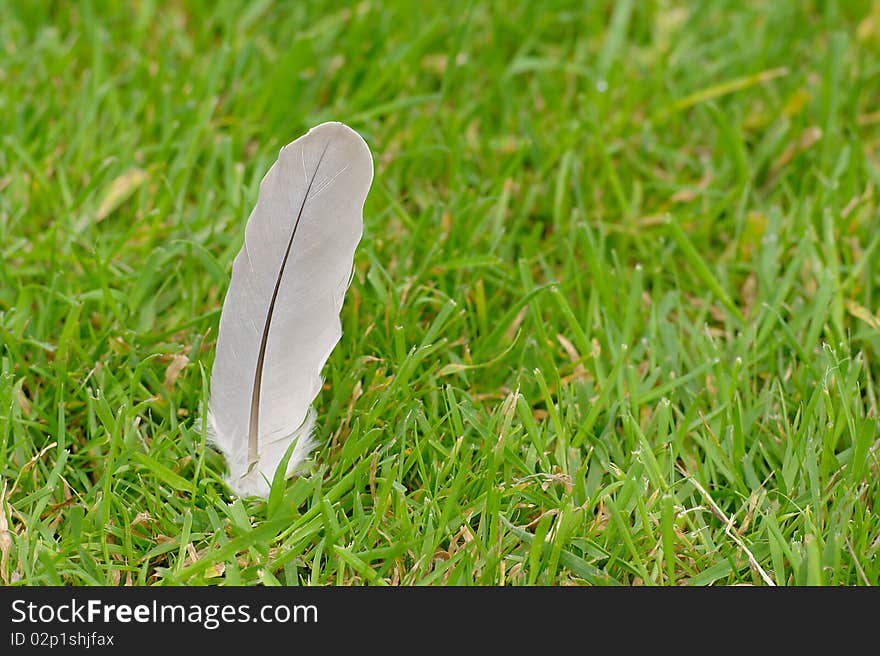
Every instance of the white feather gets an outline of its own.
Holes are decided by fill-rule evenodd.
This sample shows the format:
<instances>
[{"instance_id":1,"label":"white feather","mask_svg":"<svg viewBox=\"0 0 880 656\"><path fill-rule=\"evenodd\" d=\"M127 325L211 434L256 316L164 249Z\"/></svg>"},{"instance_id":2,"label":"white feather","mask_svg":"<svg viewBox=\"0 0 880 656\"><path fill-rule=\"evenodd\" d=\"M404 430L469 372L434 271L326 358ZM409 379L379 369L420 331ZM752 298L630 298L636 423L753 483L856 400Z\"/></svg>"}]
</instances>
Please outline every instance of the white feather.
<instances>
[{"instance_id":1,"label":"white feather","mask_svg":"<svg viewBox=\"0 0 880 656\"><path fill-rule=\"evenodd\" d=\"M314 447L312 432L316 413L310 406L324 383L320 372L341 336L340 310L352 273L354 251L362 235L362 208L373 177L373 165L369 148L357 133L341 123L323 123L283 148L261 183L257 203L247 222L244 243L234 262L230 285L223 306L212 374L208 418L209 439L222 451L229 467L228 484L235 494L266 496L276 470L292 441L297 441L285 472L290 475ZM261 374L259 365L261 348L263 353Z\"/></svg>"}]
</instances>

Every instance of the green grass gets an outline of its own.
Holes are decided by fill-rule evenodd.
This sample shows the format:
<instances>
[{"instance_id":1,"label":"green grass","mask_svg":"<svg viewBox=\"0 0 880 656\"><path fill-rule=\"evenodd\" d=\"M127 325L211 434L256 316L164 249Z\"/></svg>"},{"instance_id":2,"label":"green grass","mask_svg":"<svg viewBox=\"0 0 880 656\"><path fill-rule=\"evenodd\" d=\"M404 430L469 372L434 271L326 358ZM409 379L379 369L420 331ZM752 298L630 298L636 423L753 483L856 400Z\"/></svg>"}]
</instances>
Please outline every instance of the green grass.
<instances>
[{"instance_id":1,"label":"green grass","mask_svg":"<svg viewBox=\"0 0 880 656\"><path fill-rule=\"evenodd\" d=\"M671 1L450 3L429 14L416 3L229 3L128 1L0 4L0 489L0 582L25 584L766 584L876 584L880 578L880 412L880 3ZM281 147L320 121L345 120L369 142L377 162L354 279L342 313L344 336L325 369L326 387L317 400L320 448L305 475L288 481L268 502L232 498L222 483L224 463L195 426L205 404L220 307L260 179Z\"/></svg>"}]
</instances>

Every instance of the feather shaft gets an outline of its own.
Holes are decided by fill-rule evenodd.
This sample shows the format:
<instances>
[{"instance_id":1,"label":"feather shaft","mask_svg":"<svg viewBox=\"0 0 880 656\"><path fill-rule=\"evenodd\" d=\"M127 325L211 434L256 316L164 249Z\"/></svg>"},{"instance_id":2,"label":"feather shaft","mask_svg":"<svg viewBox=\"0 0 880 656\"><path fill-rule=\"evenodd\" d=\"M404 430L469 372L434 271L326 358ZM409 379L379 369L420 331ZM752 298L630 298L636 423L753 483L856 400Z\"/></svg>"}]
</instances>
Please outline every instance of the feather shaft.
<instances>
[{"instance_id":1,"label":"feather shaft","mask_svg":"<svg viewBox=\"0 0 880 656\"><path fill-rule=\"evenodd\" d=\"M299 208L276 280L268 310L264 324L253 384L249 422L248 449L248 473L252 472L259 460L259 413L264 363L270 328L278 293L291 250L301 218L313 184L330 142L328 140L316 165Z\"/></svg>"}]
</instances>

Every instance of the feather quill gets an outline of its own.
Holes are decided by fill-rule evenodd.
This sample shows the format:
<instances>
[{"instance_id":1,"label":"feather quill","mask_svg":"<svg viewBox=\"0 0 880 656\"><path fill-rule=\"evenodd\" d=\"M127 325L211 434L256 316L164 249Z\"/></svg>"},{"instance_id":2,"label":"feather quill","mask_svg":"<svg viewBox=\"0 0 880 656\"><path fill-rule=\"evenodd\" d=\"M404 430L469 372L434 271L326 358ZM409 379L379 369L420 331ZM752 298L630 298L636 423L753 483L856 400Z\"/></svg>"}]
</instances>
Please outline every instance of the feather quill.
<instances>
[{"instance_id":1,"label":"feather quill","mask_svg":"<svg viewBox=\"0 0 880 656\"><path fill-rule=\"evenodd\" d=\"M228 485L237 495L267 496L272 478L292 442L296 442L285 473L290 476L315 445L312 434L316 414L311 406L323 383L321 370L341 336L340 311L352 274L354 252L363 232L362 208L373 178L372 156L365 142L355 131L338 122L321 124L283 148L261 183L257 202L246 224L244 243L234 262L230 285L222 309L211 381L207 428L209 440L221 450L229 466Z\"/></svg>"}]
</instances>

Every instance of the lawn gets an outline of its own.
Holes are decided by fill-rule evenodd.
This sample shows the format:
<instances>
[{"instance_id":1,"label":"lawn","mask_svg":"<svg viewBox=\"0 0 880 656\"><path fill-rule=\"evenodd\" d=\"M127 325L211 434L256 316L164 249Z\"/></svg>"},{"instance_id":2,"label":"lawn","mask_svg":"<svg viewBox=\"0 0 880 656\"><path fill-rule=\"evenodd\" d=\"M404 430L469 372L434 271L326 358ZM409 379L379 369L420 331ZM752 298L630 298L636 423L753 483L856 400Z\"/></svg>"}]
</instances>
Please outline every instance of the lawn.
<instances>
[{"instance_id":1,"label":"lawn","mask_svg":"<svg viewBox=\"0 0 880 656\"><path fill-rule=\"evenodd\" d=\"M236 3L127 1L0 3L0 582L10 584L384 584L866 585L880 582L880 209L880 2L787 1L451 2L433 7L405 1ZM284 145L324 120L342 120L364 135L376 165L353 280L342 311L343 337L324 370L313 461L267 501L234 498L223 483L225 463L201 431L221 305L261 178Z\"/></svg>"}]
</instances>

